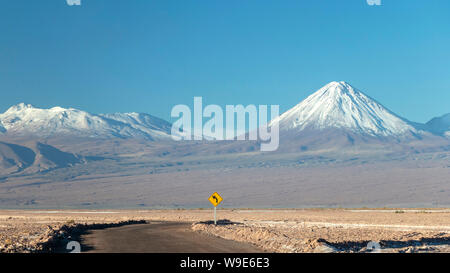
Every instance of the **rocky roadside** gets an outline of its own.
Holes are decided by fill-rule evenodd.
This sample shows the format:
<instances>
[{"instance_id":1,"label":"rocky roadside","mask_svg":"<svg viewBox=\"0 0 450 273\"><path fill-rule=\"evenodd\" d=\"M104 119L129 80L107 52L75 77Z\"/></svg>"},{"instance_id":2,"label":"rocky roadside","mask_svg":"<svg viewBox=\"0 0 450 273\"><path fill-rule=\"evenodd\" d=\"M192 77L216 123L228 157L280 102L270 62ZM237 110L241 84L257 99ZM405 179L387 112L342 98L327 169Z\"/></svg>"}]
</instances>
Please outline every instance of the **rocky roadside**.
<instances>
[{"instance_id":1,"label":"rocky roadside","mask_svg":"<svg viewBox=\"0 0 450 273\"><path fill-rule=\"evenodd\" d=\"M100 229L125 225L146 223L146 220L128 220L111 223L79 223L71 222L48 225L36 223L28 224L14 224L10 226L5 226L1 227L2 232L0 234L0 253L50 253L58 251L70 241L87 230Z\"/></svg>"},{"instance_id":2,"label":"rocky roadside","mask_svg":"<svg viewBox=\"0 0 450 273\"><path fill-rule=\"evenodd\" d=\"M375 228L357 228L321 226L311 226L300 223L296 224L280 222L278 225L265 225L258 223L249 222L243 223L235 223L227 221L216 226L208 222L200 222L192 224L192 230L227 239L254 244L268 252L287 253L319 253L340 252L345 253L372 252L373 250L368 248L369 242L374 242L380 247L379 252L393 252L402 253L425 252L450 252L450 233L444 232L424 230L410 231L404 231Z\"/></svg>"}]
</instances>

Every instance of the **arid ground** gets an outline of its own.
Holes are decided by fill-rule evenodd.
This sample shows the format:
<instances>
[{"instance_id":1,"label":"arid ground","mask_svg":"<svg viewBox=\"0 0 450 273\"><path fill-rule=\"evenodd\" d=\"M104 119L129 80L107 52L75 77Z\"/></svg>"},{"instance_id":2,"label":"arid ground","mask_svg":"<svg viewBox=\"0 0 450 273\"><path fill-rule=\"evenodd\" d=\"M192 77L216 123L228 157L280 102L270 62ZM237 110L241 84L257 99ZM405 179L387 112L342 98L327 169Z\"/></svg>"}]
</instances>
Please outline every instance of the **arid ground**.
<instances>
[{"instance_id":1,"label":"arid ground","mask_svg":"<svg viewBox=\"0 0 450 273\"><path fill-rule=\"evenodd\" d=\"M79 154L86 158L83 162L64 167L34 170L25 169L16 173L0 173L0 209L47 209L51 208L68 209L151 209L204 208L210 205L207 199L213 192L218 191L226 200L220 206L228 208L353 208L362 207L377 208L381 207L434 208L450 207L450 147L444 145L443 151L427 147L412 149L405 147L375 146L298 151L282 153L262 153L258 150L249 152L239 150L241 142L221 143L197 143L164 145L160 143L129 141L83 141L75 139L59 139L48 142L64 152Z\"/></svg>"},{"instance_id":2,"label":"arid ground","mask_svg":"<svg viewBox=\"0 0 450 273\"><path fill-rule=\"evenodd\" d=\"M280 209L256 210L230 209L218 210L219 225L215 226L211 224L213 210L106 210L102 211L86 210L73 211L69 210L54 211L46 210L0 210L0 252L28 252L51 251L50 243L59 240L71 240L72 232L77 229L106 229L114 223L124 225L136 223L129 221L164 222L177 222L189 224L193 232L206 237L215 236L248 244L267 252L365 252L368 243L373 241L379 244L382 252L450 252L450 209L306 209L286 210Z\"/></svg>"}]
</instances>

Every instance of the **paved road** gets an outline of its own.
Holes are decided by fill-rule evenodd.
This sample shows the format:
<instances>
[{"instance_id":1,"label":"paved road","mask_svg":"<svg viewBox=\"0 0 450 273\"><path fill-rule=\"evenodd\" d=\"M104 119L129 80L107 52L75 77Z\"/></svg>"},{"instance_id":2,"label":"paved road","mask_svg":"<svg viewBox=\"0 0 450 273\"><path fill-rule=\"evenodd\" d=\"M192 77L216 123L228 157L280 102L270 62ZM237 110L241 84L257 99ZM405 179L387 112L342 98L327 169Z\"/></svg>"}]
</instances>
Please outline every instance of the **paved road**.
<instances>
[{"instance_id":1,"label":"paved road","mask_svg":"<svg viewBox=\"0 0 450 273\"><path fill-rule=\"evenodd\" d=\"M241 243L195 232L191 230L191 223L165 222L156 222L148 224L140 224L97 230L93 230L81 236L81 244L82 252L132 253L190 253L194 252L205 253L230 253L235 252L239 253L254 252L262 252L262 250L249 244Z\"/></svg>"}]
</instances>

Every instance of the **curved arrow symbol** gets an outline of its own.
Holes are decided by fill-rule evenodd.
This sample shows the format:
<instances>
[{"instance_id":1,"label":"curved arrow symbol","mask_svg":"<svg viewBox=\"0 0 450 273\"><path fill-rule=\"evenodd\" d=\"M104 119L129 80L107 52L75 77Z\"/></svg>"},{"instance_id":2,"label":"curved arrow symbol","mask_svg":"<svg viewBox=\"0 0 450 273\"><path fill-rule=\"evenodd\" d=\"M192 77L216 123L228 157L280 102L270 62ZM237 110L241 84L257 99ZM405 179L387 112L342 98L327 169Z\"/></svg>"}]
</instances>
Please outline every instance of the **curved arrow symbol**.
<instances>
[{"instance_id":1,"label":"curved arrow symbol","mask_svg":"<svg viewBox=\"0 0 450 273\"><path fill-rule=\"evenodd\" d=\"M212 196L213 200L214 198L217 204L219 202L217 197L215 196L216 195Z\"/></svg>"}]
</instances>

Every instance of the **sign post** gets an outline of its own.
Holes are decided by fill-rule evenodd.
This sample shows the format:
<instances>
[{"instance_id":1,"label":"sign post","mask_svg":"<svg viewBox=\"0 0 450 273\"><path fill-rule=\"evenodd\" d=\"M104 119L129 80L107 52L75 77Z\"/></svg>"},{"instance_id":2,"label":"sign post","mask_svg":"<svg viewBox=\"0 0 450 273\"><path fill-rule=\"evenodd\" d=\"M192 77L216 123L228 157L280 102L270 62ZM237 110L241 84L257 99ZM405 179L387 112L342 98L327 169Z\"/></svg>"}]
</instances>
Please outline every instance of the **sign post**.
<instances>
[{"instance_id":1,"label":"sign post","mask_svg":"<svg viewBox=\"0 0 450 273\"><path fill-rule=\"evenodd\" d=\"M210 196L208 200L211 202L214 207L214 224L217 225L216 212L216 208L223 200L223 198L216 192Z\"/></svg>"}]
</instances>

